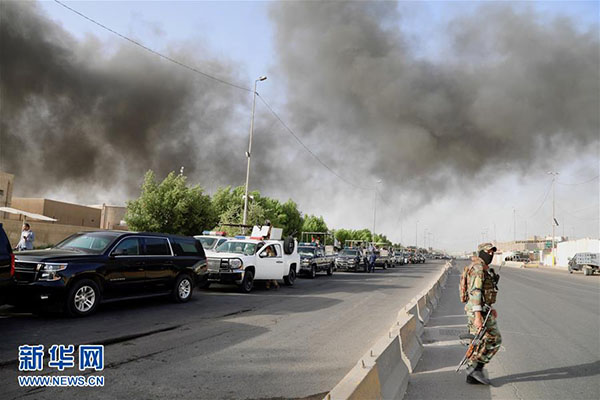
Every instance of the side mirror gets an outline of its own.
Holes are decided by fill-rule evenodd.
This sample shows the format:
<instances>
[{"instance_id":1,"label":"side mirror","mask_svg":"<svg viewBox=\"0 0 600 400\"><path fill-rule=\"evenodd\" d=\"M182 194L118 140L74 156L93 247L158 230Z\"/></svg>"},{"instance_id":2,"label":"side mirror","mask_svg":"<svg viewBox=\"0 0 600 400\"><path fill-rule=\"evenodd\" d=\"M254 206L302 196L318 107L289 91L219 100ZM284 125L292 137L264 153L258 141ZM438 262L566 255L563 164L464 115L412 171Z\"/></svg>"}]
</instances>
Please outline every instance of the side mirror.
<instances>
[{"instance_id":1,"label":"side mirror","mask_svg":"<svg viewBox=\"0 0 600 400\"><path fill-rule=\"evenodd\" d=\"M111 254L110 253L111 257L119 256L128 255L127 249L116 249Z\"/></svg>"},{"instance_id":2,"label":"side mirror","mask_svg":"<svg viewBox=\"0 0 600 400\"><path fill-rule=\"evenodd\" d=\"M266 258L267 256L266 252L261 252L259 255L260 258Z\"/></svg>"}]
</instances>

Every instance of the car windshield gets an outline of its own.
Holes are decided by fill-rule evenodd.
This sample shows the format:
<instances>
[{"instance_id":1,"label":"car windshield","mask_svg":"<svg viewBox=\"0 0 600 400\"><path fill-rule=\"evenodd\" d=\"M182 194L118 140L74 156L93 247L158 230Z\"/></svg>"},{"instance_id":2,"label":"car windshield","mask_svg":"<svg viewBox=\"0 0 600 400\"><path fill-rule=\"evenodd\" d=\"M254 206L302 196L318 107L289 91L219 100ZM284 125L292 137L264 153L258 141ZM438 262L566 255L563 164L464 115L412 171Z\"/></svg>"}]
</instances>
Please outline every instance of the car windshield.
<instances>
[{"instance_id":1,"label":"car windshield","mask_svg":"<svg viewBox=\"0 0 600 400\"><path fill-rule=\"evenodd\" d=\"M298 253L301 255L306 255L310 256L315 254L315 248L313 247L299 247L298 249Z\"/></svg>"},{"instance_id":2,"label":"car windshield","mask_svg":"<svg viewBox=\"0 0 600 400\"><path fill-rule=\"evenodd\" d=\"M357 254L357 250L353 250L345 249L340 252L341 256L342 255L356 256Z\"/></svg>"},{"instance_id":3,"label":"car windshield","mask_svg":"<svg viewBox=\"0 0 600 400\"><path fill-rule=\"evenodd\" d=\"M71 250L99 254L104 252L110 244L116 237L116 235L97 233L82 233L71 236L60 243L54 248L60 249Z\"/></svg>"},{"instance_id":4,"label":"car windshield","mask_svg":"<svg viewBox=\"0 0 600 400\"><path fill-rule=\"evenodd\" d=\"M215 238L203 237L199 237L198 239L201 243L204 249L212 249L218 240Z\"/></svg>"},{"instance_id":5,"label":"car windshield","mask_svg":"<svg viewBox=\"0 0 600 400\"><path fill-rule=\"evenodd\" d=\"M215 251L222 253L234 253L248 255L252 255L256 253L257 248L257 244L248 242L236 241L228 241L219 246Z\"/></svg>"}]
</instances>

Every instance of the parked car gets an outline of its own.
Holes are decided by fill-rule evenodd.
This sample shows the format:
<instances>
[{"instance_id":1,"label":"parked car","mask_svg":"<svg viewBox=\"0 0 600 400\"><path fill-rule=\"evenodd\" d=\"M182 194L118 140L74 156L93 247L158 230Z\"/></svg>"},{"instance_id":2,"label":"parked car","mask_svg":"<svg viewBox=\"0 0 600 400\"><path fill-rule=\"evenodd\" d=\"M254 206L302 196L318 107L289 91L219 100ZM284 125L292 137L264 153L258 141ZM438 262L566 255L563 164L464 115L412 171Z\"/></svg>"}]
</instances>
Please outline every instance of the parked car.
<instances>
[{"instance_id":1,"label":"parked car","mask_svg":"<svg viewBox=\"0 0 600 400\"><path fill-rule=\"evenodd\" d=\"M215 252L208 257L208 283L236 284L242 292L248 293L252 291L255 281L262 280L268 281L273 280L283 280L287 286L293 285L299 271L300 259L297 242L290 238L283 240L236 238L227 241L217 248Z\"/></svg>"},{"instance_id":2,"label":"parked car","mask_svg":"<svg viewBox=\"0 0 600 400\"><path fill-rule=\"evenodd\" d=\"M203 231L203 235L195 235L194 238L200 241L202 245L204 250L207 255L214 252L216 248L228 240L225 232L217 231Z\"/></svg>"},{"instance_id":3,"label":"parked car","mask_svg":"<svg viewBox=\"0 0 600 400\"><path fill-rule=\"evenodd\" d=\"M0 305L4 304L10 289L12 282L12 278L14 274L15 260L11 245L1 223L0 224Z\"/></svg>"},{"instance_id":4,"label":"parked car","mask_svg":"<svg viewBox=\"0 0 600 400\"><path fill-rule=\"evenodd\" d=\"M300 265L299 274L300 276L305 275L314 280L318 272L326 272L328 276L331 276L335 267L335 257L332 255L325 255L325 248L311 244L306 244L304 243L298 246L298 251L300 258Z\"/></svg>"},{"instance_id":5,"label":"parked car","mask_svg":"<svg viewBox=\"0 0 600 400\"><path fill-rule=\"evenodd\" d=\"M53 248L42 250L23 251L16 254L14 280L15 284L13 302L18 303L23 302L46 306L58 306L72 316L85 316L93 313L101 302L168 294L177 302L188 302L192 296L195 284L206 277L206 258L200 242L191 237L152 233L139 233L116 231L98 231L94 232L80 232L69 237Z\"/></svg>"},{"instance_id":6,"label":"parked car","mask_svg":"<svg viewBox=\"0 0 600 400\"><path fill-rule=\"evenodd\" d=\"M336 268L349 271L360 271L367 272L367 266L365 262L365 256L360 248L343 248L338 254L335 260Z\"/></svg>"},{"instance_id":7,"label":"parked car","mask_svg":"<svg viewBox=\"0 0 600 400\"><path fill-rule=\"evenodd\" d=\"M573 257L569 259L568 266L568 270L570 274L574 271L583 271L585 276L591 275L595 272L600 272L600 253L595 253L588 252L584 253L576 253Z\"/></svg>"}]
</instances>

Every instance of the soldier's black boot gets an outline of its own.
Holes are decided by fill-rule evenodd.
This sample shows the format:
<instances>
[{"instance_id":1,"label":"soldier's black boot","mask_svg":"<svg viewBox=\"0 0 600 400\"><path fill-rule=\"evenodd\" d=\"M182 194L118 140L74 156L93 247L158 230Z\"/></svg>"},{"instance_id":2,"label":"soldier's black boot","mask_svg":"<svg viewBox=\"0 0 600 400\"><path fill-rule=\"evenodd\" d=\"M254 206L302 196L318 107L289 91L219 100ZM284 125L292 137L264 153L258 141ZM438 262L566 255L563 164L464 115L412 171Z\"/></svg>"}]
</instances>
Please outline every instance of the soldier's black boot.
<instances>
[{"instance_id":1,"label":"soldier's black boot","mask_svg":"<svg viewBox=\"0 0 600 400\"><path fill-rule=\"evenodd\" d=\"M480 383L478 384L490 385L490 381L486 378L483 372L484 363L478 363L476 367L472 369L472 371L468 373L468 377L469 379L470 376L471 380L475 380Z\"/></svg>"}]
</instances>

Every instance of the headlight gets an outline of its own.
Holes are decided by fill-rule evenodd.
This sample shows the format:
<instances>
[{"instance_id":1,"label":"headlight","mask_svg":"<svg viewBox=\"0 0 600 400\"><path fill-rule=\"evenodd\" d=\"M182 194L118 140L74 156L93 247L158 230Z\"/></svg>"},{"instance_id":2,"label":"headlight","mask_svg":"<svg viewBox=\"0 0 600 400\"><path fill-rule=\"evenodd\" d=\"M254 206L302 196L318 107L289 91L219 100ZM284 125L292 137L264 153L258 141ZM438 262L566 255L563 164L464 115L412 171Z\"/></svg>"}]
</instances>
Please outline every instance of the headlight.
<instances>
[{"instance_id":1,"label":"headlight","mask_svg":"<svg viewBox=\"0 0 600 400\"><path fill-rule=\"evenodd\" d=\"M48 281L54 281L62 279L58 274L58 272L66 269L69 264L63 263L47 263L41 265L40 274L39 280Z\"/></svg>"},{"instance_id":2,"label":"headlight","mask_svg":"<svg viewBox=\"0 0 600 400\"><path fill-rule=\"evenodd\" d=\"M348 261L349 264L353 264L357 261L355 259L351 259L349 260Z\"/></svg>"},{"instance_id":3,"label":"headlight","mask_svg":"<svg viewBox=\"0 0 600 400\"><path fill-rule=\"evenodd\" d=\"M301 262L303 264L308 264L310 260L308 259L302 259Z\"/></svg>"},{"instance_id":4,"label":"headlight","mask_svg":"<svg viewBox=\"0 0 600 400\"><path fill-rule=\"evenodd\" d=\"M230 259L229 262L229 266L233 269L237 269L241 268L243 264L241 260L236 258L237 259Z\"/></svg>"}]
</instances>

